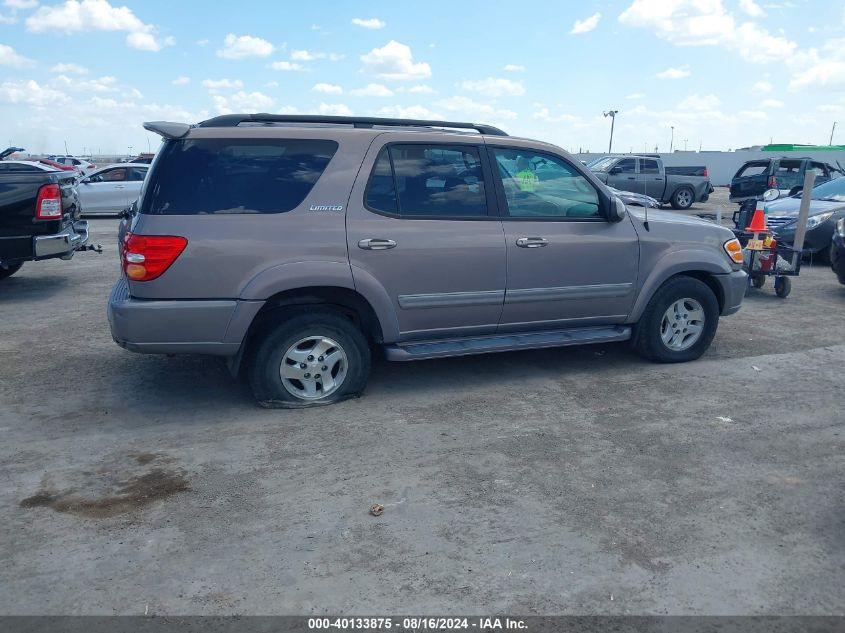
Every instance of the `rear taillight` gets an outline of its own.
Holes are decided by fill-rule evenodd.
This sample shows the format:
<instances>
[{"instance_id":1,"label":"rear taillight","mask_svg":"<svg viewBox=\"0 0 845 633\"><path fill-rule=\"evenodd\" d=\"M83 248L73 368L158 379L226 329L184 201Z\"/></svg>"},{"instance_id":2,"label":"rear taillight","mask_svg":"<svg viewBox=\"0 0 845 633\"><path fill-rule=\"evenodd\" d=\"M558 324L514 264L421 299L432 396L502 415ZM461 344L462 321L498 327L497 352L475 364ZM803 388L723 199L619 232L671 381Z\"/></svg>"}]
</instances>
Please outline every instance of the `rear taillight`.
<instances>
[{"instance_id":1,"label":"rear taillight","mask_svg":"<svg viewBox=\"0 0 845 633\"><path fill-rule=\"evenodd\" d=\"M122 266L127 278L133 281L149 281L157 278L168 269L184 250L187 245L187 239L179 236L152 236L127 233L121 249Z\"/></svg>"},{"instance_id":2,"label":"rear taillight","mask_svg":"<svg viewBox=\"0 0 845 633\"><path fill-rule=\"evenodd\" d=\"M703 171L703 177L709 177L708 171L706 167L705 167Z\"/></svg>"},{"instance_id":3,"label":"rear taillight","mask_svg":"<svg viewBox=\"0 0 845 633\"><path fill-rule=\"evenodd\" d=\"M768 184L767 185L769 189L777 189L778 187L777 178L774 176L770 176L768 180Z\"/></svg>"},{"instance_id":4,"label":"rear taillight","mask_svg":"<svg viewBox=\"0 0 845 633\"><path fill-rule=\"evenodd\" d=\"M48 184L41 187L38 192L36 203L36 219L54 219L61 218L63 214L62 207L61 190L57 184Z\"/></svg>"}]
</instances>

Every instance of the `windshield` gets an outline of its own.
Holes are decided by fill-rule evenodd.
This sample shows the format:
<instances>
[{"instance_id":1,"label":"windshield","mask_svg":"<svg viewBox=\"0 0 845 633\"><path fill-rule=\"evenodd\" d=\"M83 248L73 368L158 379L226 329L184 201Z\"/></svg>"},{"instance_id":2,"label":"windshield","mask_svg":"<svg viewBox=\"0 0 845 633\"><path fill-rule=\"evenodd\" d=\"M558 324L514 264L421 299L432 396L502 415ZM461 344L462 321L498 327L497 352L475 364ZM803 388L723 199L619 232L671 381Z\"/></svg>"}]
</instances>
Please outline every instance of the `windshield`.
<instances>
[{"instance_id":1,"label":"windshield","mask_svg":"<svg viewBox=\"0 0 845 633\"><path fill-rule=\"evenodd\" d=\"M845 176L819 185L813 188L812 193L812 199L826 201L845 202ZM802 194L799 192L794 197L800 198Z\"/></svg>"},{"instance_id":2,"label":"windshield","mask_svg":"<svg viewBox=\"0 0 845 633\"><path fill-rule=\"evenodd\" d=\"M616 161L618 159L615 157L605 157L603 158L597 159L588 164L588 167L593 171L597 171L601 172L608 171Z\"/></svg>"}]
</instances>

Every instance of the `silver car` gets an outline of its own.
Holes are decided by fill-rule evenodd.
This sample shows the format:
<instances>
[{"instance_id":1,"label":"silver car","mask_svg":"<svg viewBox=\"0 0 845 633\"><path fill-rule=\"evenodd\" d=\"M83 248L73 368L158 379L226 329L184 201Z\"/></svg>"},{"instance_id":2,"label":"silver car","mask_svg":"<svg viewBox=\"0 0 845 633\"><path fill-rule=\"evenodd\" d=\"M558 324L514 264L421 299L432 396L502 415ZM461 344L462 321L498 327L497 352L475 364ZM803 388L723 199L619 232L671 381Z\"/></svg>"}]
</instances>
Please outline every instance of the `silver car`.
<instances>
[{"instance_id":1,"label":"silver car","mask_svg":"<svg viewBox=\"0 0 845 633\"><path fill-rule=\"evenodd\" d=\"M390 360L401 361L628 340L640 354L659 363L695 360L709 348L720 317L739 311L746 286L740 245L729 230L706 221L658 211L631 213L590 170L558 146L510 136L492 126L443 121L257 114L220 116L196 125L160 122L145 125L165 138L131 218L123 219L121 251L123 275L112 290L108 309L113 339L132 352L212 354L225 357L233 374L246 370L256 399L264 406L297 407L330 403L360 394L368 378L371 350L378 349Z\"/></svg>"},{"instance_id":2,"label":"silver car","mask_svg":"<svg viewBox=\"0 0 845 633\"><path fill-rule=\"evenodd\" d=\"M80 204L84 216L105 215L118 215L128 208L138 198L142 185L150 166L146 164L125 163L110 165L99 169L81 179L79 189Z\"/></svg>"}]
</instances>

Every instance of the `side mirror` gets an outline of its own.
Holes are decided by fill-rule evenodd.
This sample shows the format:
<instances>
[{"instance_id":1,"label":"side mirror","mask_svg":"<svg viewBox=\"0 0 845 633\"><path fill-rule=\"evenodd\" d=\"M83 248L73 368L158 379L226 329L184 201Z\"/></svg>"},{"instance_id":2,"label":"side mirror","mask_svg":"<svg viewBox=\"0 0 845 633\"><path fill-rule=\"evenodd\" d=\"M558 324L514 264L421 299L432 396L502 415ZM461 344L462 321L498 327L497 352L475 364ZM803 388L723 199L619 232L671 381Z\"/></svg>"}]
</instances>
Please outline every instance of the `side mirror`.
<instances>
[{"instance_id":1,"label":"side mirror","mask_svg":"<svg viewBox=\"0 0 845 633\"><path fill-rule=\"evenodd\" d=\"M762 197L763 201L768 202L774 201L780 197L780 191L777 189L769 189L764 192Z\"/></svg>"},{"instance_id":2,"label":"side mirror","mask_svg":"<svg viewBox=\"0 0 845 633\"><path fill-rule=\"evenodd\" d=\"M82 184L89 184L91 183L91 179L89 178L83 178L81 181Z\"/></svg>"},{"instance_id":3,"label":"side mirror","mask_svg":"<svg viewBox=\"0 0 845 633\"><path fill-rule=\"evenodd\" d=\"M613 175L618 174L622 172L622 168L618 166L614 166L609 170L609 174Z\"/></svg>"},{"instance_id":4,"label":"side mirror","mask_svg":"<svg viewBox=\"0 0 845 633\"><path fill-rule=\"evenodd\" d=\"M611 196L611 200L609 216L608 220L615 223L622 221L625 217L627 213L626 207L623 201L616 196Z\"/></svg>"}]
</instances>

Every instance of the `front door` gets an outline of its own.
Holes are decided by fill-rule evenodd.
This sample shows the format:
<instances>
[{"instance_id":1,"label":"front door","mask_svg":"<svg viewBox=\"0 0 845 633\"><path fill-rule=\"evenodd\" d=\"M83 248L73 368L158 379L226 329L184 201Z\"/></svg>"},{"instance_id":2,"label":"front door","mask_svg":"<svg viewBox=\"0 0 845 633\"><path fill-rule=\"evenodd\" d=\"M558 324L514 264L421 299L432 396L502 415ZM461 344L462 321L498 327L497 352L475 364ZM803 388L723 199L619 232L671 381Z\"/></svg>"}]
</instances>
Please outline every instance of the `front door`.
<instances>
[{"instance_id":1,"label":"front door","mask_svg":"<svg viewBox=\"0 0 845 633\"><path fill-rule=\"evenodd\" d=\"M401 340L454 337L495 332L505 295L505 245L501 222L495 212L493 193L485 185L485 173L489 174L489 168L482 158L483 147L460 136L454 136L462 142L433 143L403 142L371 147L349 201L347 216L347 231L349 258L356 285L375 282L388 293L397 317Z\"/></svg>"},{"instance_id":2,"label":"front door","mask_svg":"<svg viewBox=\"0 0 845 633\"><path fill-rule=\"evenodd\" d=\"M125 167L108 169L84 179L79 188L83 213L120 213L127 205L127 192L129 169Z\"/></svg>"},{"instance_id":3,"label":"front door","mask_svg":"<svg viewBox=\"0 0 845 633\"><path fill-rule=\"evenodd\" d=\"M632 308L637 278L639 251L638 236L629 217L614 223L606 221L597 188L568 161L560 156L537 151L495 146L490 150L499 198L507 247L507 289L499 331L512 331L623 323ZM526 172L534 173L533 186L525 188Z\"/></svg>"},{"instance_id":4,"label":"front door","mask_svg":"<svg viewBox=\"0 0 845 633\"><path fill-rule=\"evenodd\" d=\"M607 181L608 185L624 191L634 191L636 184L636 160L633 158L622 158L609 170Z\"/></svg>"}]
</instances>

